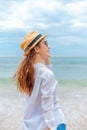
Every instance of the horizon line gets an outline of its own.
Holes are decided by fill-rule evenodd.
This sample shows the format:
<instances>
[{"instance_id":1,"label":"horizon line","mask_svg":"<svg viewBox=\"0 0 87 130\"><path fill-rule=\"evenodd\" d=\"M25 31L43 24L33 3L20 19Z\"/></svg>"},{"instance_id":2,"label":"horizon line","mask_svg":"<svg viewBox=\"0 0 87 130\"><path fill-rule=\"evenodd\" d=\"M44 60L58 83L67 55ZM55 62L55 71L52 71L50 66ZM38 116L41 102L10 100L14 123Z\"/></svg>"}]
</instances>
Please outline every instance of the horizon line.
<instances>
[{"instance_id":1,"label":"horizon line","mask_svg":"<svg viewBox=\"0 0 87 130\"><path fill-rule=\"evenodd\" d=\"M53 55L49 58L53 57L58 58L56 57L60 58L58 57L65 58L87 58L87 56L57 56ZM12 58L21 57L19 58L24 57L26 57L22 55L23 56L0 56L0 58Z\"/></svg>"}]
</instances>

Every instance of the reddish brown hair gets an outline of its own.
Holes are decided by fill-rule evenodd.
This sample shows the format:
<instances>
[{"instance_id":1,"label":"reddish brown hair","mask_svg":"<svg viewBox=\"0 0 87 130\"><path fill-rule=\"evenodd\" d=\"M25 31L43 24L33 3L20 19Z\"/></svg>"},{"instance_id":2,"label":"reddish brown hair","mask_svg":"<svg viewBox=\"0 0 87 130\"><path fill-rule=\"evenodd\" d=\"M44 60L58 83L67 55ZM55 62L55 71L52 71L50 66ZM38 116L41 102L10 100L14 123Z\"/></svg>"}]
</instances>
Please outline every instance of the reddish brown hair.
<instances>
[{"instance_id":1,"label":"reddish brown hair","mask_svg":"<svg viewBox=\"0 0 87 130\"><path fill-rule=\"evenodd\" d=\"M35 59L35 51L33 48L30 53L24 58L19 67L17 71L14 76L14 77L17 81L17 88L21 91L19 92L25 93L29 95L31 95L33 89L34 83L34 69L33 62Z\"/></svg>"}]
</instances>

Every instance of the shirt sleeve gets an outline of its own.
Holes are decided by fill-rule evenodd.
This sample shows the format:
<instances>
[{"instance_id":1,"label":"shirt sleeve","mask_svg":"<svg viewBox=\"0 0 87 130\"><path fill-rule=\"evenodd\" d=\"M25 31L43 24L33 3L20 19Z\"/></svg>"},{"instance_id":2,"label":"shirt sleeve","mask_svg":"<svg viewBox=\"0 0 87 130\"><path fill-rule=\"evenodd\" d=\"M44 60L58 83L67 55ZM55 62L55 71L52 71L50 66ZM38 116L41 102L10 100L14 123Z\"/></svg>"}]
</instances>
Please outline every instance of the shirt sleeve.
<instances>
[{"instance_id":1,"label":"shirt sleeve","mask_svg":"<svg viewBox=\"0 0 87 130\"><path fill-rule=\"evenodd\" d=\"M43 78L41 89L41 105L43 113L43 115L45 122L47 126L50 130L56 130L56 125L54 111L53 112L54 106L54 102L53 104L54 101L53 100L54 96L53 98L55 87L55 80L53 76L51 74L46 80L46 76L44 80Z\"/></svg>"},{"instance_id":2,"label":"shirt sleeve","mask_svg":"<svg viewBox=\"0 0 87 130\"><path fill-rule=\"evenodd\" d=\"M50 65L46 65L47 68L52 71L52 64L48 64Z\"/></svg>"}]
</instances>

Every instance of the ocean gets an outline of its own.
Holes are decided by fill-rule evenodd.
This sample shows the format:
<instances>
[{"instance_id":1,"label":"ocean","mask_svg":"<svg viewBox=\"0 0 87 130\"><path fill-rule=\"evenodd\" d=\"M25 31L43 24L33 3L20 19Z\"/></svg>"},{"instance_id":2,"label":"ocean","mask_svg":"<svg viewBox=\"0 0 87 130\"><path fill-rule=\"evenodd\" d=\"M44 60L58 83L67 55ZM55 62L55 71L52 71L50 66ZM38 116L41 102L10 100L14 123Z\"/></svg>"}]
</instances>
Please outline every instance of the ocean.
<instances>
[{"instance_id":1,"label":"ocean","mask_svg":"<svg viewBox=\"0 0 87 130\"><path fill-rule=\"evenodd\" d=\"M71 86L75 86L76 84L76 86L85 87L87 86L87 58L83 58L79 57L80 58L72 57L73 58L69 57L53 57L49 60L51 60L52 68L53 71L55 75L55 77L58 81L59 82L59 86L68 86L66 85L70 84L69 87ZM23 58L24 57L0 57L0 94L5 96L6 94L8 98L9 97L12 97L17 95L16 89L16 85L13 79L12 79L14 74L16 71L19 65ZM15 89L15 93L14 91Z\"/></svg>"},{"instance_id":2,"label":"ocean","mask_svg":"<svg viewBox=\"0 0 87 130\"><path fill-rule=\"evenodd\" d=\"M67 130L87 130L87 122L86 124L87 118L86 114L87 112L87 72L87 58L83 57L84 58L80 57L53 57L51 58L52 68L59 85L58 86L58 97L59 95L61 105L66 118L67 124ZM20 130L24 129L22 127L23 123L22 121L23 117L24 101L24 95L23 95L18 91L17 90L16 84L14 80L12 78L20 63L22 59L22 57L0 57L0 130ZM84 97L84 101L83 99Z\"/></svg>"},{"instance_id":3,"label":"ocean","mask_svg":"<svg viewBox=\"0 0 87 130\"><path fill-rule=\"evenodd\" d=\"M82 57L76 58L78 57L53 57L52 56L51 61L53 68L54 73L58 81L59 80L86 80L87 78L87 58ZM20 63L22 59L22 57L0 57L0 78L9 78L13 77L14 74L18 67L18 66Z\"/></svg>"}]
</instances>

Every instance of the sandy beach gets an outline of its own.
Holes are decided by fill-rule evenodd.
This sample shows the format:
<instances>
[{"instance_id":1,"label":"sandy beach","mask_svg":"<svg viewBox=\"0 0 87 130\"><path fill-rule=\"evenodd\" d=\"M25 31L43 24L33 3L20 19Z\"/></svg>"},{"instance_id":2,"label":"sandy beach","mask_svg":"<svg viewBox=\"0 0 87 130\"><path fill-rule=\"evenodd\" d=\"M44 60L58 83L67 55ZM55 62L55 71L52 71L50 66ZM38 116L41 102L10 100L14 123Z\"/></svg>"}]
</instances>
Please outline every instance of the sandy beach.
<instances>
[{"instance_id":1,"label":"sandy beach","mask_svg":"<svg viewBox=\"0 0 87 130\"><path fill-rule=\"evenodd\" d=\"M87 130L87 89L86 85L85 87L78 86L77 84L73 83L72 84L68 83L67 84L63 83L60 82L59 85L60 83L59 89L58 87L59 93L60 103L61 105L66 118L67 126L67 130ZM22 130L22 125L23 109L23 105L24 99L22 95L16 91L16 87L10 91L9 86L7 87L8 91L6 89L6 93L5 90L5 85L1 84L0 85L0 130ZM4 86L4 91L2 92L1 93L1 88L3 88Z\"/></svg>"}]
</instances>

